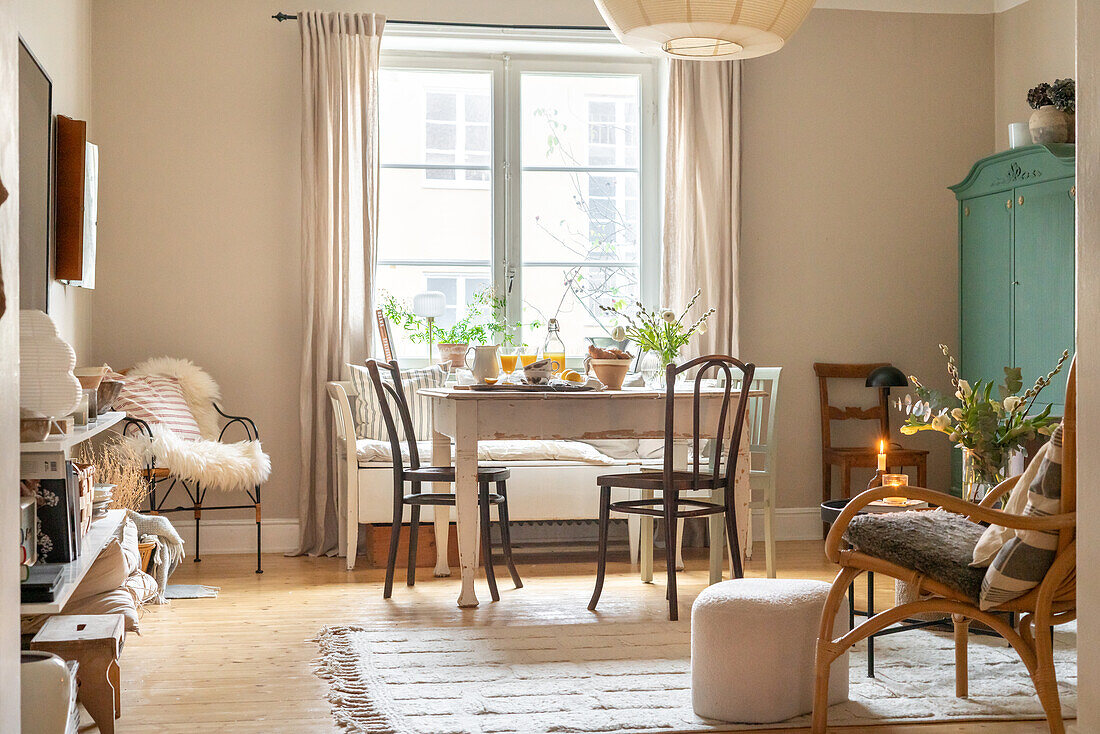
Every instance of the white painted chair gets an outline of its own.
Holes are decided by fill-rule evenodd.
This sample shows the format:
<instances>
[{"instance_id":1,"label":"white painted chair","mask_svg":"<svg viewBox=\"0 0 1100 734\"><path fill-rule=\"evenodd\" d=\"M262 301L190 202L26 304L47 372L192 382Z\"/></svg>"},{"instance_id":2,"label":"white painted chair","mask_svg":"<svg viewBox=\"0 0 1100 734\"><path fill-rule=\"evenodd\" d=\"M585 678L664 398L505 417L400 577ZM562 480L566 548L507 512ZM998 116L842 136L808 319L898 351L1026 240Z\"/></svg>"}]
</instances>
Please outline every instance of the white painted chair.
<instances>
[{"instance_id":1,"label":"white painted chair","mask_svg":"<svg viewBox=\"0 0 1100 734\"><path fill-rule=\"evenodd\" d=\"M749 421L744 425L749 434L751 463L750 474L750 484L754 499L750 504L750 510L762 510L764 519L765 559L767 577L776 578L775 555L775 542L776 469L775 415L781 367L756 367L752 389L767 393L763 396L749 398ZM678 529L676 560L678 570L682 570L684 566L682 554L683 523ZM751 541L748 547L748 557L752 558L752 546ZM735 381L734 389L740 387Z\"/></svg>"}]
</instances>

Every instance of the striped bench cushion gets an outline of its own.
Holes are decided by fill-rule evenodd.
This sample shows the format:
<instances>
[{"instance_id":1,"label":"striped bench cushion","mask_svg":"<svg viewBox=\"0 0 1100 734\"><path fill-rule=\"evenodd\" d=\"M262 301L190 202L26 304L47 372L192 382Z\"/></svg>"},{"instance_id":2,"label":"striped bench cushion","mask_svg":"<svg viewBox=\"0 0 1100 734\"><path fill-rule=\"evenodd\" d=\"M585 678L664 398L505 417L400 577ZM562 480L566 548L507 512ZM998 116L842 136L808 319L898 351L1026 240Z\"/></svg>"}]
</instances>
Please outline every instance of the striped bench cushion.
<instances>
[{"instance_id":1,"label":"striped bench cushion","mask_svg":"<svg viewBox=\"0 0 1100 734\"><path fill-rule=\"evenodd\" d=\"M431 440L432 422L431 399L417 395L420 389L443 386L447 374L439 364L428 367L401 370L403 392L408 403L417 442ZM357 392L354 405L356 436L361 439L389 440L384 420L373 383L366 367L348 363L351 380ZM398 430L400 441L406 441L399 415L392 397L388 396L392 415ZM392 383L387 372L381 374L384 383Z\"/></svg>"},{"instance_id":2,"label":"striped bench cushion","mask_svg":"<svg viewBox=\"0 0 1100 734\"><path fill-rule=\"evenodd\" d=\"M197 423L185 399L179 382L176 378L163 376L144 375L126 377L121 391L113 404L114 409L126 412L129 417L165 426L179 437L191 440L200 440L202 436Z\"/></svg>"},{"instance_id":3,"label":"striped bench cushion","mask_svg":"<svg viewBox=\"0 0 1100 734\"><path fill-rule=\"evenodd\" d=\"M980 609L987 610L1022 596L1041 582L1053 563L1059 540L1059 531L1017 530L999 551L986 572L981 588ZM1061 510L1062 458L1062 427L1058 426L1053 433L1038 470L1028 488L1027 503L1022 513L1026 516L1047 516L1059 514Z\"/></svg>"}]
</instances>

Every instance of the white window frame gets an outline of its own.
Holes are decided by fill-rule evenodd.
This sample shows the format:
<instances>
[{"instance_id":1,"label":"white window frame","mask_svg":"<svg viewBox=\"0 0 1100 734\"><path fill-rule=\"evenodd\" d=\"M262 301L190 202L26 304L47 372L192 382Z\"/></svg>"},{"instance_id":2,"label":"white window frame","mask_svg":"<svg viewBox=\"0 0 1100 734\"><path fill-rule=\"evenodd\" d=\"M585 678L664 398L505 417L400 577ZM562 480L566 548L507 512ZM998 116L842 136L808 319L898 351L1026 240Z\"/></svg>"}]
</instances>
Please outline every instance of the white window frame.
<instances>
[{"instance_id":1,"label":"white window frame","mask_svg":"<svg viewBox=\"0 0 1100 734\"><path fill-rule=\"evenodd\" d=\"M661 271L661 157L659 147L659 117L657 90L660 60L649 58L612 58L595 55L436 53L383 52L382 68L451 71L485 71L491 73L491 186L492 238L489 267L494 295L506 298L508 322L516 323L522 320L522 222L521 129L508 124L521 119L521 81L524 74L598 76L637 75L639 82L639 166L639 296L644 303L656 306L659 300ZM437 165L382 164L382 168L451 168L462 170L483 168L455 163ZM582 167L585 171L596 169L610 173L634 171L634 167ZM541 344L542 332L517 335L533 346ZM531 170L574 170L567 167L540 166ZM414 264L406 261L385 261L397 264ZM465 260L454 264L474 264Z\"/></svg>"}]
</instances>

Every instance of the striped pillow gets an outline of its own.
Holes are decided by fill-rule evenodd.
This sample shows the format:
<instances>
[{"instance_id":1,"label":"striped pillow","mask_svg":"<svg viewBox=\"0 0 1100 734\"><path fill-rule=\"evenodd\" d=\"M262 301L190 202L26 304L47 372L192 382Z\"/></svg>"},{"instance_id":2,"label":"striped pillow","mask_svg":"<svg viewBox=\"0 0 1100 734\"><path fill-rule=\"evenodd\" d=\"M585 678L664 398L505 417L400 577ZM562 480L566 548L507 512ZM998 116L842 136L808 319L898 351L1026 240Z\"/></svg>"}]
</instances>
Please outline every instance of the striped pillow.
<instances>
[{"instance_id":1,"label":"striped pillow","mask_svg":"<svg viewBox=\"0 0 1100 734\"><path fill-rule=\"evenodd\" d=\"M418 441L431 440L432 424L431 400L418 394L420 389L443 386L447 375L442 366L436 365L430 367L401 370L403 392L409 405L413 427ZM357 392L355 410L356 436L360 438L389 441L388 435L373 383L366 367L348 363L351 380ZM406 440L394 399L389 397L392 416L397 426L400 440ZM382 373L382 382L392 384L388 373Z\"/></svg>"},{"instance_id":2,"label":"striped pillow","mask_svg":"<svg viewBox=\"0 0 1100 734\"><path fill-rule=\"evenodd\" d=\"M197 423L185 399L179 381L174 377L146 375L125 378L121 392L113 403L114 409L125 412L129 417L139 419L151 424L160 424L168 428L179 437L191 440L200 440L202 436Z\"/></svg>"},{"instance_id":3,"label":"striped pillow","mask_svg":"<svg viewBox=\"0 0 1100 734\"><path fill-rule=\"evenodd\" d=\"M980 609L987 610L1022 596L1042 581L1053 562L1059 541L1059 531L1017 530L1000 550L989 567L983 580L980 598ZM1037 473L1028 488L1028 498L1023 514L1033 516L1050 516L1061 512L1062 452L1062 427L1058 426L1053 433Z\"/></svg>"}]
</instances>

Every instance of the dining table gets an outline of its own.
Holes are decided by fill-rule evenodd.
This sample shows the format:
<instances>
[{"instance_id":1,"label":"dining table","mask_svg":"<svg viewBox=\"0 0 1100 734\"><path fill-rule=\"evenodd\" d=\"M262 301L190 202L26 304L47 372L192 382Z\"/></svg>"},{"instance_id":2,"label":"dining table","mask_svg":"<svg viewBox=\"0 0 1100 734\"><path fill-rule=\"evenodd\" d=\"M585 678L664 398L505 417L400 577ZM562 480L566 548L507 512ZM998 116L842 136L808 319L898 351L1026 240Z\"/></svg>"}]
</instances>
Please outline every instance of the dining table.
<instances>
[{"instance_id":1,"label":"dining table","mask_svg":"<svg viewBox=\"0 0 1100 734\"><path fill-rule=\"evenodd\" d=\"M455 512L461 583L458 606L467 608L479 605L474 584L479 565L478 442L484 440L557 440L652 439L665 437L666 393L664 389L626 388L620 390L558 391L483 390L462 386L421 389L417 394L429 398L432 408L432 465L455 467ZM734 483L734 503L742 560L751 537L749 432L742 430ZM710 584L721 580L726 555L724 516L719 514L708 517L710 545ZM675 389L674 438L692 438L693 382ZM724 389L711 386L700 391L700 413L701 439L716 432ZM434 520L437 549L436 576L450 576L447 554L450 507L436 506ZM653 517L642 517L641 571L644 580L652 580ZM450 484L436 484L432 492L451 492ZM736 407L738 392L730 391L730 411ZM721 489L711 495L721 502ZM749 398L765 395L752 391Z\"/></svg>"}]
</instances>

